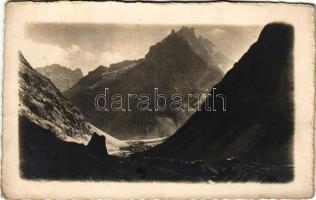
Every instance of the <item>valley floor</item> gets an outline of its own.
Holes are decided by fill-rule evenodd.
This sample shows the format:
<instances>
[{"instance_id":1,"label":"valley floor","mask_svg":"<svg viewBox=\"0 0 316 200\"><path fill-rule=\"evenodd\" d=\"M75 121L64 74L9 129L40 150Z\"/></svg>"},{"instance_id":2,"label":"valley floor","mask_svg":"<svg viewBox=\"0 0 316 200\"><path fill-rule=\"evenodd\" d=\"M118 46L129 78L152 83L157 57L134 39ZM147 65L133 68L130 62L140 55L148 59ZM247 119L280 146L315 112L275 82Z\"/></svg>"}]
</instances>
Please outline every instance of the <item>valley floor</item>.
<instances>
[{"instance_id":1,"label":"valley floor","mask_svg":"<svg viewBox=\"0 0 316 200\"><path fill-rule=\"evenodd\" d=\"M80 144L69 142L64 142L54 136L49 130L41 128L24 117L20 117L20 161L21 177L26 179L55 180L88 180L99 181L103 180L116 181L174 181L197 182L244 182L248 181L259 182L287 182L293 179L293 166L272 166L255 163L246 162L239 159L231 158L220 163L208 163L201 160L190 161L164 158L155 156L142 156L138 152L145 150L158 143L162 142L165 138L153 140L129 141L123 141L128 144L121 149L119 153L128 152L130 156L125 155L122 157L111 155L107 155L106 152L97 154L94 150L99 147Z\"/></svg>"},{"instance_id":2,"label":"valley floor","mask_svg":"<svg viewBox=\"0 0 316 200\"><path fill-rule=\"evenodd\" d=\"M91 124L89 124L93 132L98 133L96 134L105 136L106 140L106 145L109 156L110 155L121 157L126 157L130 155L135 153L144 151L157 145L163 142L168 137L163 137L148 139L143 139L135 140L137 139L125 140L120 140L110 135L99 129Z\"/></svg>"},{"instance_id":3,"label":"valley floor","mask_svg":"<svg viewBox=\"0 0 316 200\"><path fill-rule=\"evenodd\" d=\"M162 138L145 139L141 140L127 140L123 141L128 145L119 148L117 151L109 152L110 155L118 156L120 157L124 157L137 153L147 150L161 143L166 140L167 136Z\"/></svg>"}]
</instances>

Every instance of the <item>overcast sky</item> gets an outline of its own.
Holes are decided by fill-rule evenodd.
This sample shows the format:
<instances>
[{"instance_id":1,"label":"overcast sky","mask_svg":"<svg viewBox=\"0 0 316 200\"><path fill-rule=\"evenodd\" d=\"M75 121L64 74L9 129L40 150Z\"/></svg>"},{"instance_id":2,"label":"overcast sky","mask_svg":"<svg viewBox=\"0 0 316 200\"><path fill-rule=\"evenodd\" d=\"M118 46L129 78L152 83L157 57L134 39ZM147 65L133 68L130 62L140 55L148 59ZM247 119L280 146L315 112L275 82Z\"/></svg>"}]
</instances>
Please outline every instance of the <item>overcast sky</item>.
<instances>
[{"instance_id":1,"label":"overcast sky","mask_svg":"<svg viewBox=\"0 0 316 200\"><path fill-rule=\"evenodd\" d=\"M21 46L21 50L33 67L42 67L51 64L59 64L73 69L80 68L85 74L100 65L108 66L112 63L119 62L126 59L134 59L143 58L148 51L150 46L158 42L168 35L172 29L178 30L182 25L175 26L157 25L125 25L103 24L29 24L25 29L25 41ZM257 38L262 27L210 26L194 26L197 35L201 35L211 40L222 53L236 62Z\"/></svg>"}]
</instances>

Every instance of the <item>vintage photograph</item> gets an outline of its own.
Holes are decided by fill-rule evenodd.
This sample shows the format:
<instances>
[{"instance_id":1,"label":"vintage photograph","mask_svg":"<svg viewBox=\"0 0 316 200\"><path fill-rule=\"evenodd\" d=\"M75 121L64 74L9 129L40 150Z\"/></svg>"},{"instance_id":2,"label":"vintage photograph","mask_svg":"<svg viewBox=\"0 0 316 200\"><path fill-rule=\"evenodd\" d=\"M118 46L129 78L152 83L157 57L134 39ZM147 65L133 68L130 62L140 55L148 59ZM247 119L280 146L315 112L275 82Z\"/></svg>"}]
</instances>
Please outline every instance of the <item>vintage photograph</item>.
<instances>
[{"instance_id":1,"label":"vintage photograph","mask_svg":"<svg viewBox=\"0 0 316 200\"><path fill-rule=\"evenodd\" d=\"M283 185L294 184L299 177L296 151L302 153L302 147L295 146L305 127L296 125L303 116L299 115L298 84L302 81L297 70L308 71L296 64L297 59L305 59L297 55L296 43L301 36L295 22L275 18L259 23L214 23L211 18L208 24L188 21L159 22L145 23L138 21L127 23L114 20L109 22L30 20L20 25L19 37L24 38L16 43L14 53L10 53L10 59L15 59L16 66L4 66L15 68L16 82L16 126L18 162L16 168L21 181L41 183L49 181L76 182L154 183L195 184L205 184L209 185L226 184ZM312 43L308 48L312 54L306 54L307 61L313 60L314 47ZM313 115L306 114L306 120L313 124ZM145 8L150 4L142 3L134 6ZM313 141L312 133L303 138ZM19 22L7 20L7 25ZM306 146L306 151L313 151L312 147ZM314 10L303 6L300 10ZM314 65L310 63L310 69L314 71ZM314 105L310 104L310 110L314 111ZM3 89L10 90L7 83ZM156 10L161 11L160 3ZM129 6L133 4L116 3ZM314 27L311 22L307 27Z\"/></svg>"},{"instance_id":2,"label":"vintage photograph","mask_svg":"<svg viewBox=\"0 0 316 200\"><path fill-rule=\"evenodd\" d=\"M270 23L263 27L225 26L159 26L88 24L31 24L26 26L27 40L19 55L20 64L19 69L19 118L20 168L22 177L29 179L94 179L185 181L226 181L287 182L293 179L292 145L293 133L293 28L290 24Z\"/></svg>"}]
</instances>

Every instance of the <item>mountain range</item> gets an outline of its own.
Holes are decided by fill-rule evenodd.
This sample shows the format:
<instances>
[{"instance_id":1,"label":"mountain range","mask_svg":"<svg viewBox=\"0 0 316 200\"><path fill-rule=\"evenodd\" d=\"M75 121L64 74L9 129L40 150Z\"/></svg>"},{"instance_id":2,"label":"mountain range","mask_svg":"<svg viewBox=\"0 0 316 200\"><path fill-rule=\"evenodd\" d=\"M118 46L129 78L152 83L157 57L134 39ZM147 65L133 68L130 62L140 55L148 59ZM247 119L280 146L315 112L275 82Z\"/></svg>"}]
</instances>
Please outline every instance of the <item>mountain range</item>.
<instances>
[{"instance_id":1,"label":"mountain range","mask_svg":"<svg viewBox=\"0 0 316 200\"><path fill-rule=\"evenodd\" d=\"M142 111L136 110L137 102L133 101L129 104L133 111L127 112L109 111L105 112L101 112L96 109L94 105L94 99L97 94L103 94L106 87L114 94L148 94L153 96L154 88L158 88L159 92L164 94L169 97L176 94L186 97L190 94L196 94L200 95L205 91L221 80L223 73L219 67L221 65L226 64L230 61L219 52L214 50L215 48L209 40L195 35L194 29L183 27L180 30L171 32L168 36L158 43L149 48L149 52L145 55L144 59L124 61L116 64L112 64L109 69L99 67L81 79L72 87L63 93L72 103L78 107L92 124L115 137L121 139L133 139L163 137L173 134L188 118L192 114L197 99L193 99L188 106L185 101L185 107L192 107L191 111L173 111L168 107L166 111L160 112Z\"/></svg>"},{"instance_id":2,"label":"mountain range","mask_svg":"<svg viewBox=\"0 0 316 200\"><path fill-rule=\"evenodd\" d=\"M201 173L198 166L177 166L174 172L171 172L169 167L162 168L154 163L139 163L135 160L109 155L110 150L120 151L120 147L128 147L127 143L113 138L87 122L81 112L68 101L54 85L50 80L33 69L21 52L19 58L20 63L19 68L19 82L20 86L19 91L19 138L20 174L21 178L31 180L91 180L95 181L100 180L144 180L145 178L149 180L167 179L178 180L185 180L189 177L208 175L204 172ZM194 168L196 172L186 175L188 171L192 171ZM136 141L131 141L133 147ZM147 144L151 141L143 141ZM146 170L151 169L149 174ZM183 172L179 172L180 168Z\"/></svg>"},{"instance_id":3,"label":"mountain range","mask_svg":"<svg viewBox=\"0 0 316 200\"><path fill-rule=\"evenodd\" d=\"M63 92L73 86L77 81L83 77L82 71L78 68L74 70L72 70L66 67L62 66L58 64L51 64L53 65L48 65L44 67L42 67L36 68L37 71L46 77L50 79L59 90Z\"/></svg>"},{"instance_id":4,"label":"mountain range","mask_svg":"<svg viewBox=\"0 0 316 200\"><path fill-rule=\"evenodd\" d=\"M80 111L67 100L53 83L34 69L20 52L19 59L20 63L19 68L19 86L19 144L21 177L29 179L92 179L106 179L125 177L128 171L126 166L119 160L108 155L109 151L116 151L122 146L127 146L124 142L118 140L106 134L87 122L85 118ZM120 173L114 171L121 168ZM130 171L129 173L133 174L136 172Z\"/></svg>"},{"instance_id":5,"label":"mountain range","mask_svg":"<svg viewBox=\"0 0 316 200\"><path fill-rule=\"evenodd\" d=\"M222 81L215 85L214 87L218 93L225 94L227 102L227 106L226 110L209 111L205 109L205 101L202 107L202 111L197 111L187 122L163 143L144 153L144 155L152 155L162 157L190 160L206 160L210 162L218 162L227 160L237 159L272 165L293 165L292 157L294 125L293 109L294 105L293 100L293 57L292 53L294 33L292 25L273 23L264 27L258 39L243 56L224 77ZM215 99L215 104L222 106L222 99ZM207 98L211 99L213 97L209 96Z\"/></svg>"}]
</instances>

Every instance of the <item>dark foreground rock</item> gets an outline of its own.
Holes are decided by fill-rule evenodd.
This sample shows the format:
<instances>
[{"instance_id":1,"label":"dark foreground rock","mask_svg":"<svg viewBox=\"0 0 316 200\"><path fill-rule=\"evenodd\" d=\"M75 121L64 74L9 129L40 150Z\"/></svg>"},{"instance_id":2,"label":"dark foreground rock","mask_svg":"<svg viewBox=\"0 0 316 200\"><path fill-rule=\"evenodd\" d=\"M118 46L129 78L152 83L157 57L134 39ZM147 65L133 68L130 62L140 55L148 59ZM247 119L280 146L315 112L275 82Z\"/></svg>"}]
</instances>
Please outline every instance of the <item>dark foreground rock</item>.
<instances>
[{"instance_id":1,"label":"dark foreground rock","mask_svg":"<svg viewBox=\"0 0 316 200\"><path fill-rule=\"evenodd\" d=\"M125 181L175 181L220 182L235 181L239 182L248 181L273 182L285 182L291 175L292 168L287 166L280 167L268 166L243 162L235 160L229 161L222 163L212 164L201 161L188 161L171 159L167 159L160 157L124 158L113 157L105 154L96 154L87 146L75 143L62 141L48 130L44 129L33 123L24 117L20 117L19 121L20 163L21 177L26 179L57 180L91 180L95 181L102 180Z\"/></svg>"},{"instance_id":2,"label":"dark foreground rock","mask_svg":"<svg viewBox=\"0 0 316 200\"><path fill-rule=\"evenodd\" d=\"M87 146L89 152L90 152L95 155L104 156L108 155L108 153L106 147L106 140L105 136L101 136L94 133L91 138Z\"/></svg>"}]
</instances>

